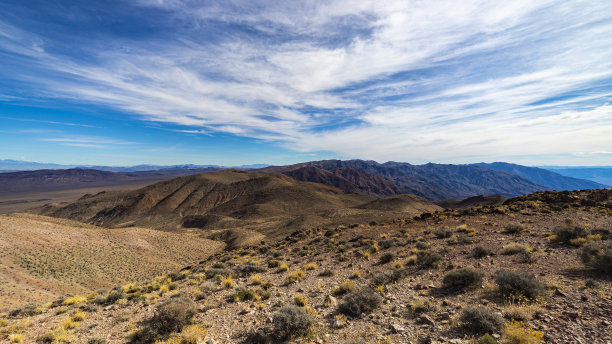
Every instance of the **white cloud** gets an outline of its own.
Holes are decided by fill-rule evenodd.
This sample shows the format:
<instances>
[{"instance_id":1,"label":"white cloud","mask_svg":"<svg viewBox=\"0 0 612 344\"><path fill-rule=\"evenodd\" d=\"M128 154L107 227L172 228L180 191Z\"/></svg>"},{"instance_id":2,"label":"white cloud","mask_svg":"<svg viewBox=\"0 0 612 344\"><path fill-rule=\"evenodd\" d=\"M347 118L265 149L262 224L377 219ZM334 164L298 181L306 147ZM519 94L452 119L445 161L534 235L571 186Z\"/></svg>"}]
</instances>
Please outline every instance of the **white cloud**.
<instances>
[{"instance_id":1,"label":"white cloud","mask_svg":"<svg viewBox=\"0 0 612 344\"><path fill-rule=\"evenodd\" d=\"M605 1L431 1L350 1L224 2L203 4L194 1L142 0L139 5L168 10L170 23L189 24L196 33L178 31L176 41L129 40L120 43L130 48L97 50L92 63L52 54L42 49L45 39L0 22L0 47L35 58L40 66L68 77L59 78L31 75L26 80L44 85L48 96L96 102L122 109L143 120L186 126L185 133L224 133L276 141L303 152L332 151L342 156L401 160L422 159L440 161L506 156L578 154L582 152L606 151L612 144L612 115L608 103L612 95L609 82L612 77L612 5ZM245 25L271 37L251 38L237 32L214 43L198 40L198 31L209 20ZM64 144L97 144L73 141Z\"/></svg>"}]
</instances>

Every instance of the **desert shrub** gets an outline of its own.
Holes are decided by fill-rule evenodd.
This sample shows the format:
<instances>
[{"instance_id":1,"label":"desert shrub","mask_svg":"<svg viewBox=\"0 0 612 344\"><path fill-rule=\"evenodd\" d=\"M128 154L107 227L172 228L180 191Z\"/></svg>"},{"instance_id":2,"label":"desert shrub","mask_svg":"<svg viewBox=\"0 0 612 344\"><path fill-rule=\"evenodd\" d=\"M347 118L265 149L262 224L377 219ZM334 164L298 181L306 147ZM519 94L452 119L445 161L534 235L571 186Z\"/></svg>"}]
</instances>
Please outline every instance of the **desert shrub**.
<instances>
[{"instance_id":1,"label":"desert shrub","mask_svg":"<svg viewBox=\"0 0 612 344\"><path fill-rule=\"evenodd\" d=\"M404 269L394 269L392 270L387 270L375 273L371 278L371 284L375 287L380 285L384 285L396 282L404 278L408 275L408 271Z\"/></svg>"},{"instance_id":2,"label":"desert shrub","mask_svg":"<svg viewBox=\"0 0 612 344\"><path fill-rule=\"evenodd\" d=\"M460 245L469 245L473 243L473 240L468 237L463 236L458 238L457 239L457 244Z\"/></svg>"},{"instance_id":3,"label":"desert shrub","mask_svg":"<svg viewBox=\"0 0 612 344\"><path fill-rule=\"evenodd\" d=\"M269 268L276 268L280 267L281 263L281 261L277 260L269 260L267 264Z\"/></svg>"},{"instance_id":4,"label":"desert shrub","mask_svg":"<svg viewBox=\"0 0 612 344\"><path fill-rule=\"evenodd\" d=\"M600 228L596 228L592 230L591 231L591 235L600 235L602 240L606 240L610 237L611 233L610 229Z\"/></svg>"},{"instance_id":5,"label":"desert shrub","mask_svg":"<svg viewBox=\"0 0 612 344\"><path fill-rule=\"evenodd\" d=\"M39 314L43 311L41 307L35 304L30 303L20 308L13 310L8 314L12 317L26 317L33 316Z\"/></svg>"},{"instance_id":6,"label":"desert shrub","mask_svg":"<svg viewBox=\"0 0 612 344\"><path fill-rule=\"evenodd\" d=\"M501 253L505 255L525 254L529 253L529 248L526 246L522 244L515 243L511 243L511 244L504 246Z\"/></svg>"},{"instance_id":7,"label":"desert shrub","mask_svg":"<svg viewBox=\"0 0 612 344\"><path fill-rule=\"evenodd\" d=\"M509 234L516 234L521 233L524 229L522 225L518 224L509 224L511 225L507 225L504 229L503 232Z\"/></svg>"},{"instance_id":8,"label":"desert shrub","mask_svg":"<svg viewBox=\"0 0 612 344\"><path fill-rule=\"evenodd\" d=\"M430 244L425 241L418 241L416 244L416 248L419 250L426 250L430 248Z\"/></svg>"},{"instance_id":9,"label":"desert shrub","mask_svg":"<svg viewBox=\"0 0 612 344\"><path fill-rule=\"evenodd\" d=\"M429 268L437 266L437 264L441 261L442 257L437 253L432 251L418 251L416 257L417 255L416 264L421 268Z\"/></svg>"},{"instance_id":10,"label":"desert shrub","mask_svg":"<svg viewBox=\"0 0 612 344\"><path fill-rule=\"evenodd\" d=\"M345 297L344 302L338 306L338 311L343 314L354 317L358 317L363 313L369 313L378 307L379 307L382 301L382 297L374 291L368 288L365 288L358 291L353 292Z\"/></svg>"},{"instance_id":11,"label":"desert shrub","mask_svg":"<svg viewBox=\"0 0 612 344\"><path fill-rule=\"evenodd\" d=\"M443 281L443 287L446 289L456 291L478 286L482 283L483 275L482 273L471 268L463 268L451 271L444 276Z\"/></svg>"},{"instance_id":12,"label":"desert shrub","mask_svg":"<svg viewBox=\"0 0 612 344\"><path fill-rule=\"evenodd\" d=\"M294 302L297 306L301 307L305 307L307 304L307 297L303 295L299 294L295 294L297 295L294 295Z\"/></svg>"},{"instance_id":13,"label":"desert shrub","mask_svg":"<svg viewBox=\"0 0 612 344\"><path fill-rule=\"evenodd\" d=\"M157 339L167 337L170 333L180 332L183 328L191 323L193 318L196 314L196 310L195 303L189 299L184 297L175 298L158 305L153 316L143 322L141 330L135 333L131 339L133 343L149 343L153 342Z\"/></svg>"},{"instance_id":14,"label":"desert shrub","mask_svg":"<svg viewBox=\"0 0 612 344\"><path fill-rule=\"evenodd\" d=\"M173 281L178 281L182 280L186 278L187 274L182 272L173 272L169 274L168 273L168 278L169 278Z\"/></svg>"},{"instance_id":15,"label":"desert shrub","mask_svg":"<svg viewBox=\"0 0 612 344\"><path fill-rule=\"evenodd\" d=\"M305 276L305 271L303 270L298 270L291 273L286 277L285 284L288 285L296 282L302 280Z\"/></svg>"},{"instance_id":16,"label":"desert shrub","mask_svg":"<svg viewBox=\"0 0 612 344\"><path fill-rule=\"evenodd\" d=\"M251 274L264 272L265 270L264 268L259 266L259 265L252 262L247 262L249 263L242 264L235 268L235 270L238 274L240 276L250 276Z\"/></svg>"},{"instance_id":17,"label":"desert shrub","mask_svg":"<svg viewBox=\"0 0 612 344\"><path fill-rule=\"evenodd\" d=\"M504 323L502 317L495 313L495 311L490 308L482 306L475 307L470 307L463 309L460 315L459 320L462 328L467 332L477 335L496 333L500 331Z\"/></svg>"},{"instance_id":18,"label":"desert shrub","mask_svg":"<svg viewBox=\"0 0 612 344\"><path fill-rule=\"evenodd\" d=\"M341 296L347 294L356 290L357 286L354 282L347 280L343 280L332 292L332 294L336 296Z\"/></svg>"},{"instance_id":19,"label":"desert shrub","mask_svg":"<svg viewBox=\"0 0 612 344\"><path fill-rule=\"evenodd\" d=\"M379 247L384 248L382 249L387 249L395 245L395 240L391 239L387 239L385 240L380 240L378 243Z\"/></svg>"},{"instance_id":20,"label":"desert shrub","mask_svg":"<svg viewBox=\"0 0 612 344\"><path fill-rule=\"evenodd\" d=\"M314 323L313 317L303 308L293 305L281 307L273 316L274 335L283 339L306 334Z\"/></svg>"},{"instance_id":21,"label":"desert shrub","mask_svg":"<svg viewBox=\"0 0 612 344\"><path fill-rule=\"evenodd\" d=\"M452 236L452 231L445 229L439 229L433 232L434 236L439 239L448 238Z\"/></svg>"},{"instance_id":22,"label":"desert shrub","mask_svg":"<svg viewBox=\"0 0 612 344\"><path fill-rule=\"evenodd\" d=\"M304 270L308 271L315 270L317 269L317 265L314 263L309 263L304 266Z\"/></svg>"},{"instance_id":23,"label":"desert shrub","mask_svg":"<svg viewBox=\"0 0 612 344\"><path fill-rule=\"evenodd\" d=\"M417 298L410 303L410 307L411 311L415 314L420 314L430 312L432 312L436 310L437 306L435 303L426 298Z\"/></svg>"},{"instance_id":24,"label":"desert shrub","mask_svg":"<svg viewBox=\"0 0 612 344\"><path fill-rule=\"evenodd\" d=\"M382 254L380 258L379 257L379 261L381 264L385 264L391 262L394 258L395 260L395 254L390 252L389 252Z\"/></svg>"},{"instance_id":25,"label":"desert shrub","mask_svg":"<svg viewBox=\"0 0 612 344\"><path fill-rule=\"evenodd\" d=\"M64 339L66 339L66 335L65 331L64 331L60 329L54 331L50 331L38 337L36 340L37 343L48 344L46 343L50 344L56 342L63 342Z\"/></svg>"},{"instance_id":26,"label":"desert shrub","mask_svg":"<svg viewBox=\"0 0 612 344\"><path fill-rule=\"evenodd\" d=\"M333 270L327 269L325 269L319 273L319 276L324 277L330 277L334 275L334 274Z\"/></svg>"},{"instance_id":27,"label":"desert shrub","mask_svg":"<svg viewBox=\"0 0 612 344\"><path fill-rule=\"evenodd\" d=\"M487 256L491 254L491 251L488 249L481 246L476 246L471 250L470 255L470 257L478 258L482 258Z\"/></svg>"},{"instance_id":28,"label":"desert shrub","mask_svg":"<svg viewBox=\"0 0 612 344\"><path fill-rule=\"evenodd\" d=\"M250 289L246 288L240 288L235 292L228 297L229 300L232 301L236 302L240 301L253 300L256 298L256 292Z\"/></svg>"},{"instance_id":29,"label":"desert shrub","mask_svg":"<svg viewBox=\"0 0 612 344\"><path fill-rule=\"evenodd\" d=\"M534 274L524 271L499 270L495 274L494 278L501 294L505 296L514 296L521 295L529 299L534 299L544 293L544 286L536 278Z\"/></svg>"},{"instance_id":30,"label":"desert shrub","mask_svg":"<svg viewBox=\"0 0 612 344\"><path fill-rule=\"evenodd\" d=\"M505 324L503 336L504 343L513 344L537 344L544 343L543 334L539 331L535 331L526 326L523 322L513 320Z\"/></svg>"},{"instance_id":31,"label":"desert shrub","mask_svg":"<svg viewBox=\"0 0 612 344\"><path fill-rule=\"evenodd\" d=\"M553 232L554 236L551 236L551 240L558 243L563 244L570 244L570 241L574 239L582 238L586 237L587 233L583 227L579 226L571 226L568 225L555 228Z\"/></svg>"},{"instance_id":32,"label":"desert shrub","mask_svg":"<svg viewBox=\"0 0 612 344\"><path fill-rule=\"evenodd\" d=\"M480 337L476 339L476 344L498 344L497 340L487 333Z\"/></svg>"},{"instance_id":33,"label":"desert shrub","mask_svg":"<svg viewBox=\"0 0 612 344\"><path fill-rule=\"evenodd\" d=\"M581 258L584 264L589 267L601 273L605 274L609 276L612 275L612 243L606 247L601 245L597 245L592 243L583 247L581 254Z\"/></svg>"},{"instance_id":34,"label":"desert shrub","mask_svg":"<svg viewBox=\"0 0 612 344\"><path fill-rule=\"evenodd\" d=\"M87 340L87 344L106 344L106 339L101 337L92 337Z\"/></svg>"},{"instance_id":35,"label":"desert shrub","mask_svg":"<svg viewBox=\"0 0 612 344\"><path fill-rule=\"evenodd\" d=\"M219 276L233 276L234 274L233 270L222 268L211 268L207 270L206 269L205 274L207 279L211 279L216 277Z\"/></svg>"}]
</instances>

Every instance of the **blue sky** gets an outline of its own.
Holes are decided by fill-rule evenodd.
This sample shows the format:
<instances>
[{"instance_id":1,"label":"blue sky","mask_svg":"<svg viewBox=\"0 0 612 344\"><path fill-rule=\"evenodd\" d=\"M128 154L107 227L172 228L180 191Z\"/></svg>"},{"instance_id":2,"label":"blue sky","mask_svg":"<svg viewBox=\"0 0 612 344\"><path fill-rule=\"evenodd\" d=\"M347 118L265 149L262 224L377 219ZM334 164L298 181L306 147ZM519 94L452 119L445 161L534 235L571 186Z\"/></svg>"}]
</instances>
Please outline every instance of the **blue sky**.
<instances>
[{"instance_id":1,"label":"blue sky","mask_svg":"<svg viewBox=\"0 0 612 344\"><path fill-rule=\"evenodd\" d=\"M506 161L530 165L612 165L612 2L606 1L238 1L133 0L129 1L18 1L0 0L0 158L71 164L133 165L194 163L232 165L258 163L280 164L331 158L453 163Z\"/></svg>"}]
</instances>

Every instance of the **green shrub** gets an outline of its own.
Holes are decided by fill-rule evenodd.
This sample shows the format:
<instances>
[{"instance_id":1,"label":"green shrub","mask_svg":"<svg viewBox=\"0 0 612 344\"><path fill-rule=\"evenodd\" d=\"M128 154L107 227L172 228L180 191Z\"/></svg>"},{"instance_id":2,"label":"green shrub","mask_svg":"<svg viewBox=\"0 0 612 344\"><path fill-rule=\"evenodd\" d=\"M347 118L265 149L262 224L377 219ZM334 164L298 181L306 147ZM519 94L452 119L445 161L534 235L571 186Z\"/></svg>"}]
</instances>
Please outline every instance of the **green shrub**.
<instances>
[{"instance_id":1,"label":"green shrub","mask_svg":"<svg viewBox=\"0 0 612 344\"><path fill-rule=\"evenodd\" d=\"M385 264L391 262L394 258L395 260L395 254L390 252L388 252L383 254L382 254L380 258L379 259L380 264Z\"/></svg>"},{"instance_id":2,"label":"green shrub","mask_svg":"<svg viewBox=\"0 0 612 344\"><path fill-rule=\"evenodd\" d=\"M343 314L354 317L358 317L362 314L371 313L375 309L379 307L382 301L382 297L372 289L366 288L352 293L345 297L344 302L339 305L338 311Z\"/></svg>"},{"instance_id":3,"label":"green shrub","mask_svg":"<svg viewBox=\"0 0 612 344\"><path fill-rule=\"evenodd\" d=\"M396 282L404 278L408 275L408 271L404 269L394 269L392 270L387 270L375 273L371 278L371 284L374 288L380 285L385 285Z\"/></svg>"},{"instance_id":4,"label":"green shrub","mask_svg":"<svg viewBox=\"0 0 612 344\"><path fill-rule=\"evenodd\" d=\"M481 246L476 246L471 250L470 255L470 257L478 258L479 259L490 255L491 253L492 252L488 249Z\"/></svg>"},{"instance_id":5,"label":"green shrub","mask_svg":"<svg viewBox=\"0 0 612 344\"><path fill-rule=\"evenodd\" d=\"M475 307L469 307L462 310L459 319L461 326L465 331L475 335L479 335L497 333L501 330L504 323L503 318L490 308L482 306Z\"/></svg>"},{"instance_id":6,"label":"green shrub","mask_svg":"<svg viewBox=\"0 0 612 344\"><path fill-rule=\"evenodd\" d=\"M30 303L20 308L13 310L8 314L12 317L28 317L36 315L42 313L42 308L35 304Z\"/></svg>"},{"instance_id":7,"label":"green shrub","mask_svg":"<svg viewBox=\"0 0 612 344\"><path fill-rule=\"evenodd\" d=\"M544 286L536 278L534 274L524 271L499 270L495 274L494 278L501 294L505 296L510 296L519 294L529 299L534 299L544 293Z\"/></svg>"},{"instance_id":8,"label":"green shrub","mask_svg":"<svg viewBox=\"0 0 612 344\"><path fill-rule=\"evenodd\" d=\"M599 272L612 277L612 243L606 247L598 245L592 243L583 247L581 254L581 258L584 264L589 267Z\"/></svg>"},{"instance_id":9,"label":"green shrub","mask_svg":"<svg viewBox=\"0 0 612 344\"><path fill-rule=\"evenodd\" d=\"M115 303L120 299L124 298L125 294L121 291L117 290L113 290L105 297L99 297L94 300L94 303L102 305L110 305Z\"/></svg>"},{"instance_id":10,"label":"green shrub","mask_svg":"<svg viewBox=\"0 0 612 344\"><path fill-rule=\"evenodd\" d=\"M256 297L256 292L250 289L246 288L240 288L235 292L228 297L229 301L234 301L234 302L250 300L254 300Z\"/></svg>"},{"instance_id":11,"label":"green shrub","mask_svg":"<svg viewBox=\"0 0 612 344\"><path fill-rule=\"evenodd\" d=\"M314 319L304 308L293 305L289 305L283 307L276 312L273 316L274 335L279 338L283 339L306 334L314 323Z\"/></svg>"},{"instance_id":12,"label":"green shrub","mask_svg":"<svg viewBox=\"0 0 612 344\"><path fill-rule=\"evenodd\" d=\"M555 228L553 232L554 236L553 238L555 242L562 244L570 244L571 239L576 239L586 237L587 233L583 227L577 226L563 226Z\"/></svg>"},{"instance_id":13,"label":"green shrub","mask_svg":"<svg viewBox=\"0 0 612 344\"><path fill-rule=\"evenodd\" d=\"M522 225L518 224L510 224L505 227L503 232L509 234L517 234L521 233L524 229Z\"/></svg>"},{"instance_id":14,"label":"green shrub","mask_svg":"<svg viewBox=\"0 0 612 344\"><path fill-rule=\"evenodd\" d=\"M462 268L460 269L454 270L446 274L443 279L443 287L448 290L457 291L469 288L476 287L482 284L483 275L482 273L471 268Z\"/></svg>"},{"instance_id":15,"label":"green shrub","mask_svg":"<svg viewBox=\"0 0 612 344\"><path fill-rule=\"evenodd\" d=\"M332 292L332 294L336 296L341 296L349 293L354 291L357 287L357 286L354 282L347 280L343 280Z\"/></svg>"},{"instance_id":16,"label":"green shrub","mask_svg":"<svg viewBox=\"0 0 612 344\"><path fill-rule=\"evenodd\" d=\"M442 259L442 258L438 253L430 251L420 251L418 252L417 253L417 258L416 262L419 267L422 268L429 268L437 266L437 265Z\"/></svg>"},{"instance_id":17,"label":"green shrub","mask_svg":"<svg viewBox=\"0 0 612 344\"><path fill-rule=\"evenodd\" d=\"M141 330L135 333L131 339L132 343L150 343L160 338L164 338L172 333L179 332L187 325L191 324L193 318L197 312L195 304L191 299L184 297L171 299L159 305L158 305L153 316L143 322Z\"/></svg>"},{"instance_id":18,"label":"green shrub","mask_svg":"<svg viewBox=\"0 0 612 344\"><path fill-rule=\"evenodd\" d=\"M478 338L476 344L498 344L497 340L494 339L489 333L486 334Z\"/></svg>"},{"instance_id":19,"label":"green shrub","mask_svg":"<svg viewBox=\"0 0 612 344\"><path fill-rule=\"evenodd\" d=\"M452 236L452 231L445 229L439 229L433 232L434 236L439 239L448 238Z\"/></svg>"},{"instance_id":20,"label":"green shrub","mask_svg":"<svg viewBox=\"0 0 612 344\"><path fill-rule=\"evenodd\" d=\"M319 276L324 277L330 277L334 275L334 274L333 270L327 269L325 269L319 273Z\"/></svg>"}]
</instances>

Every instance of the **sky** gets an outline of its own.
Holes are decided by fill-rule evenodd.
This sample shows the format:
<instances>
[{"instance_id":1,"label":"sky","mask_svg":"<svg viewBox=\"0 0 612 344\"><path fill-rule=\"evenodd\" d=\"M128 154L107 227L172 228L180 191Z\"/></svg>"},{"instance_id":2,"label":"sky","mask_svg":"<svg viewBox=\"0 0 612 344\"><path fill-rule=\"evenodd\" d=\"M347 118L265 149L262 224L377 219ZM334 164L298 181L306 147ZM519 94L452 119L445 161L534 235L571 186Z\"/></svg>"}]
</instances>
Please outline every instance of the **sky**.
<instances>
[{"instance_id":1,"label":"sky","mask_svg":"<svg viewBox=\"0 0 612 344\"><path fill-rule=\"evenodd\" d=\"M0 158L66 164L115 165L159 164L168 165L185 163L231 165L262 163L283 164L332 158L421 163L463 163L505 161L528 165L612 165L612 1L517 0L509 1L456 0L354 1L193 1L170 0L88 1L71 0L0 0Z\"/></svg>"}]
</instances>

